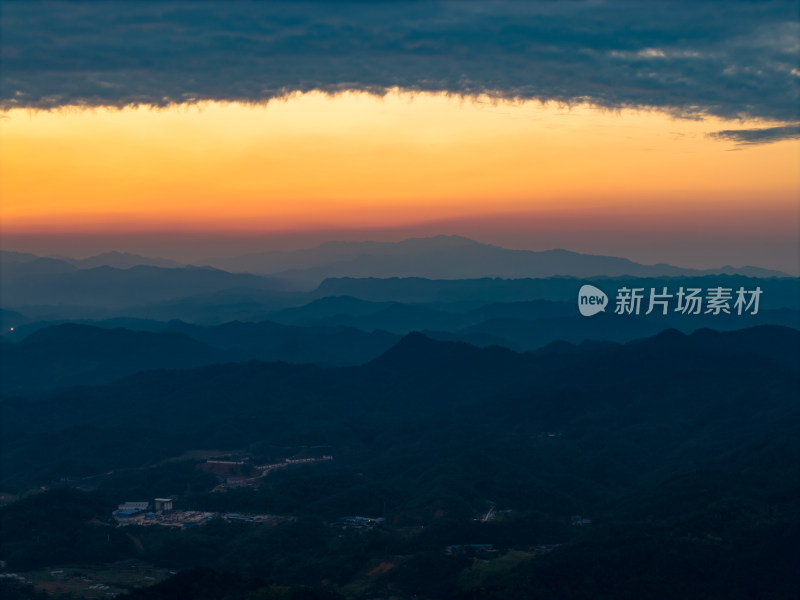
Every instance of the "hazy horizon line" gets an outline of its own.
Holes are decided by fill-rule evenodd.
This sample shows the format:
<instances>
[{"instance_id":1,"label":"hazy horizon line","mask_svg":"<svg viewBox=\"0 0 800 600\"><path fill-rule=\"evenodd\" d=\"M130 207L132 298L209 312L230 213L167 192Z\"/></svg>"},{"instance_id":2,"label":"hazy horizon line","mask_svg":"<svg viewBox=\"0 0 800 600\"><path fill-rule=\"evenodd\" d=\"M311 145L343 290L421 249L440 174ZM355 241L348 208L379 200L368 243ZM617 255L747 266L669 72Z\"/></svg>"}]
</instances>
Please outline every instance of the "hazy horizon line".
<instances>
[{"instance_id":1,"label":"hazy horizon line","mask_svg":"<svg viewBox=\"0 0 800 600\"><path fill-rule=\"evenodd\" d=\"M559 250L580 254L625 259L645 266L666 265L684 269L709 270L727 268L741 269L751 267L778 271L791 277L800 277L800 267L794 270L751 262L722 261L714 264L687 264L669 258L644 260L623 252L612 252L559 245L527 247L507 242L519 238L513 235L499 239L491 234L483 236L466 233L406 233L395 226L367 229L351 229L305 230L270 232L235 232L230 230L215 232L179 231L135 232L87 235L76 232L57 234L21 234L4 235L0 250L31 254L44 258L82 260L112 253L135 255L150 259L170 261L188 266L203 266L203 261L238 257L250 254L307 250L331 243L400 243L415 239L460 238L480 244L494 246L508 250L540 252ZM201 254L200 248L209 250Z\"/></svg>"}]
</instances>

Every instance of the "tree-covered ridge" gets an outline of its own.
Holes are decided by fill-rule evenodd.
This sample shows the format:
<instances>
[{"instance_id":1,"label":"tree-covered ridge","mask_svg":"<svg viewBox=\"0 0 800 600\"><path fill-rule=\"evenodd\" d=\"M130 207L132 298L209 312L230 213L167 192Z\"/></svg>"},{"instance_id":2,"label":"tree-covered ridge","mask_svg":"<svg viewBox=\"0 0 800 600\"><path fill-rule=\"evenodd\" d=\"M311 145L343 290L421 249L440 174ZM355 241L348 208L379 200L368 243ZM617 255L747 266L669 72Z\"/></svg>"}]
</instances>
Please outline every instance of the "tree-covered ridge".
<instances>
[{"instance_id":1,"label":"tree-covered ridge","mask_svg":"<svg viewBox=\"0 0 800 600\"><path fill-rule=\"evenodd\" d=\"M18 425L4 430L4 487L14 492L36 485L68 488L25 497L0 511L1 551L10 568L21 569L74 560L98 562L134 556L178 571L202 565L222 597L271 597L281 585L301 593L334 593L353 598L386 596L436 598L588 597L788 598L799 589L792 559L800 543L796 497L800 488L798 331L786 328L763 327L725 333L703 330L687 336L674 330L628 344L558 345L532 353L439 342L414 333L367 366L338 369L253 362L138 374L107 386L76 389L46 396L3 400L4 422ZM213 522L198 528L111 527L111 512L119 501L173 495L180 509L290 515L296 520L277 524ZM334 459L275 470L252 486L212 493L219 480L192 451L224 447L261 465L322 452ZM349 514L385 518L378 527L364 529L343 528L339 519ZM173 597L168 586L138 593L137 597ZM488 552L471 544L491 544Z\"/></svg>"}]
</instances>

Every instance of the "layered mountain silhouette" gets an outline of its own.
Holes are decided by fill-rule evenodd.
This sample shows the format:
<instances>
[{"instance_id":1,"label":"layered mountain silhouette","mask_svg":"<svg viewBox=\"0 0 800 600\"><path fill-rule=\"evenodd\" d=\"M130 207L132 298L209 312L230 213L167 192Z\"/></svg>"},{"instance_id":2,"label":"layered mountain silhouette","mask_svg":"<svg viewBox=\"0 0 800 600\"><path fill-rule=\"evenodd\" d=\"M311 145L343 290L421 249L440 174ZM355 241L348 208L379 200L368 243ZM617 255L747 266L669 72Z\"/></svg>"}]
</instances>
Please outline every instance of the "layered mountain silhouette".
<instances>
[{"instance_id":1,"label":"layered mountain silhouette","mask_svg":"<svg viewBox=\"0 0 800 600\"><path fill-rule=\"evenodd\" d=\"M0 510L0 554L14 570L137 559L175 570L197 564L241 577L314 586L324 580L353 597L446 597L463 600L544 597L791 598L799 536L796 503L800 441L800 279L754 268L695 271L561 251L516 251L445 236L397 243L333 243L293 253L258 254L200 268L116 252L80 260L2 252L0 406L3 446L0 456L0 490L22 498ZM612 309L586 319L577 312L577 290L588 281L613 296L619 287L762 289L758 315L616 315ZM297 520L278 525L214 522L196 528L104 527L120 501L173 495L180 510L290 515ZM220 491L220 480L201 465L207 456L242 456L249 470L294 456L333 458L279 469ZM385 517L375 529L351 531L341 527L343 514ZM243 597L246 588L224 576L212 586L214 597ZM683 585L689 564L700 587ZM135 597L164 597L155 587ZM486 556L472 544L492 544Z\"/></svg>"},{"instance_id":2,"label":"layered mountain silhouette","mask_svg":"<svg viewBox=\"0 0 800 600\"><path fill-rule=\"evenodd\" d=\"M173 260L160 258L153 258L125 252L111 251L81 259L57 255L45 257L41 257L35 254L4 250L0 252L0 265L28 263L44 258L61 261L80 269L84 269L105 266L124 269L136 266L152 266L168 268L176 268L184 265Z\"/></svg>"},{"instance_id":3,"label":"layered mountain silhouette","mask_svg":"<svg viewBox=\"0 0 800 600\"><path fill-rule=\"evenodd\" d=\"M521 302L535 300L547 300L573 303L577 301L577 292L581 285L588 281L605 290L611 297L620 287L641 288L647 292L652 288L660 291L665 285L675 292L680 286L699 288L703 290L714 287L755 289L758 285L763 290L761 306L767 309L800 308L800 278L754 278L738 275L699 276L664 278L613 278L601 277L585 280L568 277L513 279L495 279L489 278L456 280L413 278L335 278L326 280L309 295L315 298L330 296L347 296L375 302L386 302L459 304L472 308L492 303Z\"/></svg>"},{"instance_id":4,"label":"layered mountain silhouette","mask_svg":"<svg viewBox=\"0 0 800 600\"><path fill-rule=\"evenodd\" d=\"M341 366L362 364L380 355L397 342L400 336L384 332L369 333L345 327L292 327L269 322L253 323L234 322L214 327L204 327L179 322L165 323L125 320L108 321L109 328L70 323L48 326L35 331L18 343L3 342L0 391L6 394L32 394L75 385L90 385L109 382L137 372L156 369L181 369L217 363L257 360ZM120 324L146 329L141 332L115 326Z\"/></svg>"},{"instance_id":5,"label":"layered mountain silhouette","mask_svg":"<svg viewBox=\"0 0 800 600\"><path fill-rule=\"evenodd\" d=\"M225 361L225 354L217 349L180 333L164 333L136 332L125 329L106 329L76 324L65 324L45 328L35 332L18 344L4 344L0 366L2 377L1 391L6 394L34 393L74 385L84 385L110 382L140 370L186 368Z\"/></svg>"},{"instance_id":6,"label":"layered mountain silhouette","mask_svg":"<svg viewBox=\"0 0 800 600\"><path fill-rule=\"evenodd\" d=\"M638 278L643 285L663 285L666 278L700 280L709 285L712 278L731 285L758 277L760 281L774 281L776 287L786 287L791 279L778 272L750 267L700 271L664 265L641 265L622 258L589 255L560 250L538 252L500 248L456 236L439 236L398 242L331 242L315 248L293 252L268 253L210 262L236 272L225 271L214 267L181 266L171 261L112 252L85 259L54 258L7 251L0 253L0 272L3 281L2 308L26 314L24 307L36 307L36 316L68 314L73 318L86 318L89 312L70 309L112 310L152 307L155 312L144 310L124 315L146 318L194 320L199 308L228 307L200 320L219 322L235 319L265 319L265 313L281 306L299 306L314 298L345 296L380 302L472 302L471 308L494 302L539 300L572 300L576 278ZM789 302L772 304L772 309L793 305ZM764 294L765 303L776 299L774 294ZM237 310L236 306L251 305L252 309ZM48 312L42 307L60 307ZM118 311L105 317L122 316ZM154 305L172 303L172 307Z\"/></svg>"},{"instance_id":7,"label":"layered mountain silhouette","mask_svg":"<svg viewBox=\"0 0 800 600\"><path fill-rule=\"evenodd\" d=\"M256 291L279 291L285 288L284 284L276 279L247 274L235 274L208 267L192 267L170 268L151 266L133 266L129 268L102 266L83 269L64 261L50 258L38 258L31 261L5 263L2 268L3 293L2 298L4 306L37 305L74 305L110 308L128 307L189 296L235 289L246 289Z\"/></svg>"},{"instance_id":8,"label":"layered mountain silhouette","mask_svg":"<svg viewBox=\"0 0 800 600\"><path fill-rule=\"evenodd\" d=\"M147 257L136 254L115 251L111 251L82 259L75 259L67 257L55 257L81 269L86 269L105 266L121 269L126 269L137 266L150 266L168 268L177 268L183 266L181 263L168 259Z\"/></svg>"},{"instance_id":9,"label":"layered mountain silhouette","mask_svg":"<svg viewBox=\"0 0 800 600\"><path fill-rule=\"evenodd\" d=\"M559 302L548 300L535 300L489 303L473 308L457 302L408 303L368 301L346 296L332 296L316 300L302 306L273 311L267 315L271 321L302 326L347 326L369 331L382 330L398 333L424 331L440 340L446 332L475 344L475 335L483 335L497 343L519 349L533 349L558 339L576 342L588 339L624 341L656 333L671 326L687 333L705 327L726 330L763 324L775 324L799 328L800 324L800 311L796 309L761 309L758 315L747 315L744 322L741 315L694 315L690 318L683 314L624 316L615 315L612 310L588 320L577 313L574 302Z\"/></svg>"},{"instance_id":10,"label":"layered mountain silhouette","mask_svg":"<svg viewBox=\"0 0 800 600\"><path fill-rule=\"evenodd\" d=\"M16 430L8 436L8 449L14 456L28 456L6 473L13 478L26 477L32 461L52 461L57 456L66 457L47 467L53 473L79 475L77 464L67 464L85 442L84 436L59 434L47 451L26 455L25 449L43 441L39 438L90 426L102 440L121 428L146 429L155 447L169 453L204 447L239 447L258 441L329 444L368 452L361 460L431 460L456 438L466 451L470 434L490 445L521 442L542 431L567 431L575 443L608 443L627 447L624 436L646 434L650 440L640 439L640 455L626 458L632 467L658 456L660 461L672 460L664 447L658 447L656 455L647 454L668 439L674 452L706 452L713 436L728 444L727 436L800 415L796 392L800 374L800 331L787 328L765 326L724 333L702 330L688 336L673 330L622 345L586 344L520 354L501 348L482 349L463 343L437 342L419 333L409 334L375 360L356 368L331 368L255 362L212 366L180 371L153 371L132 375L109 386L78 389L23 402L12 398L3 404L15 417ZM208 349L175 333L159 337L165 353L189 347L199 354ZM40 351L46 361L57 329L32 339L26 352ZM403 448L421 425L436 426L425 435L426 453ZM125 332L110 332L140 346L150 335ZM137 436L113 443L130 445L132 454L139 443ZM99 339L92 351L104 346L108 332L94 332ZM95 456L92 468L114 468ZM684 445L702 441L704 450ZM83 360L92 353L83 350L77 360Z\"/></svg>"},{"instance_id":11,"label":"layered mountain silhouette","mask_svg":"<svg viewBox=\"0 0 800 600\"><path fill-rule=\"evenodd\" d=\"M740 274L759 277L784 276L781 272L754 267L709 269L703 270L681 268L665 264L643 265L623 258L582 254L560 249L542 251L514 250L477 242L464 237L440 235L428 238L414 238L399 242L330 242L314 248L288 252L271 252L251 254L224 259L209 259L204 262L229 271L269 274L304 285L316 285L328 277L351 277L355 278L420 277L432 279L463 279L487 277L512 278L534 278L560 276L583 277L612 276L661 277L712 274Z\"/></svg>"},{"instance_id":12,"label":"layered mountain silhouette","mask_svg":"<svg viewBox=\"0 0 800 600\"><path fill-rule=\"evenodd\" d=\"M413 238L399 242L329 242L313 248L293 251L278 251L249 254L228 258L211 258L200 262L215 268L234 273L269 275L307 289L315 287L328 278L408 278L445 279L578 277L668 277L714 275L743 275L751 277L784 277L783 272L755 267L725 267L703 270L677 267L665 264L643 265L624 258L585 254L559 249L542 251L514 250L477 242L464 237L440 235L428 238ZM26 253L1 251L0 260L5 275L11 282L37 275L67 273L70 266L77 270L88 270L105 267L126 270L137 267L179 268L183 266L175 261L113 251L82 259L63 257L41 257ZM254 284L261 290L263 285Z\"/></svg>"}]
</instances>

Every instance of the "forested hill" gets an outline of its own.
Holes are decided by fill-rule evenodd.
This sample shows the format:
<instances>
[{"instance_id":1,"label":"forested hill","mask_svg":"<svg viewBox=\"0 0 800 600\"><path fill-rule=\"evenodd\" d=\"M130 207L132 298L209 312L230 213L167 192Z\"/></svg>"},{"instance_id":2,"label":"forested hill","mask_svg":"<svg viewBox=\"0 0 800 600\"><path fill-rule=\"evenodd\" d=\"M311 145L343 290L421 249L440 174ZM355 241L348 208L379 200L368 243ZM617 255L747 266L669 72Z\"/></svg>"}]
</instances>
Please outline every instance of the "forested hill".
<instances>
[{"instance_id":1,"label":"forested hill","mask_svg":"<svg viewBox=\"0 0 800 600\"><path fill-rule=\"evenodd\" d=\"M57 490L28 496L0 510L0 554L12 568L49 566L79 556L86 563L138 557L170 569L206 568L197 572L221 598L281 597L272 585L307 586L307 597L369 598L390 595L429 598L793 598L800 587L794 558L800 550L800 517L796 501L800 486L800 331L766 326L730 332L698 331L689 336L673 330L630 343L556 344L530 354L437 341L410 333L378 359L359 367L334 368L255 362L138 373L112 384L2 400L4 429L3 490L20 493L36 485ZM121 500L175 495L180 508L289 515L298 520L281 526L209 524L193 531L135 528L138 547L118 529L97 528ZM252 457L255 465L314 448L333 458L317 465L287 469L259 480L255 487L211 493L217 481L201 467L196 452L214 448ZM343 533L336 525L344 515L383 516L386 522L371 531ZM164 598L188 576L135 594L136 598ZM445 551L449 545L492 544L490 555ZM492 506L498 518L482 522Z\"/></svg>"}]
</instances>

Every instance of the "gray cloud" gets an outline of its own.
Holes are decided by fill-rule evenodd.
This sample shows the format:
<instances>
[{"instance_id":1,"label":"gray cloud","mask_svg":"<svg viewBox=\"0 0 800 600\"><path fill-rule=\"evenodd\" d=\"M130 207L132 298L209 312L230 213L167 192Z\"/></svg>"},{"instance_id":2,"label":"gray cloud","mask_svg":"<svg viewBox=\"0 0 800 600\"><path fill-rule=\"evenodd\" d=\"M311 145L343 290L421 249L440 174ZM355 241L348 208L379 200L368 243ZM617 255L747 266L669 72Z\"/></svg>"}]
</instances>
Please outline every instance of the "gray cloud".
<instances>
[{"instance_id":1,"label":"gray cloud","mask_svg":"<svg viewBox=\"0 0 800 600\"><path fill-rule=\"evenodd\" d=\"M739 130L724 130L710 134L710 136L719 139L733 141L743 145L753 145L791 139L800 139L800 125L787 125L774 127Z\"/></svg>"},{"instance_id":2,"label":"gray cloud","mask_svg":"<svg viewBox=\"0 0 800 600\"><path fill-rule=\"evenodd\" d=\"M2 62L0 108L27 107L156 105L207 100L261 102L296 91L363 90L379 94L396 87L413 91L439 91L467 95L484 93L503 98L549 100L571 103L587 101L607 108L653 107L684 116L713 115L729 118L758 118L797 123L800 100L800 26L795 2L472 2L254 3L241 1L224 3L100 2L5 2L2 7ZM734 139L732 132L720 132L719 137Z\"/></svg>"}]
</instances>

